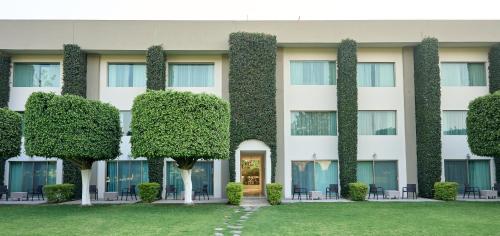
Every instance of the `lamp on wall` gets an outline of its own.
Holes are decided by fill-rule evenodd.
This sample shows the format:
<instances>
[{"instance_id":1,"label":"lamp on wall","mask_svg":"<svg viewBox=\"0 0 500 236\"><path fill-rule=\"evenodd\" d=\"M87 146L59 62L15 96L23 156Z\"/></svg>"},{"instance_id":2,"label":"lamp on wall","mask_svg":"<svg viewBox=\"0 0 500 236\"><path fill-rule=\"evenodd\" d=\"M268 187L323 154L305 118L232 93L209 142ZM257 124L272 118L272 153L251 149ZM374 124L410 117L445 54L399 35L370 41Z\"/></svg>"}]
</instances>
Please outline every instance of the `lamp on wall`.
<instances>
[{"instance_id":1,"label":"lamp on wall","mask_svg":"<svg viewBox=\"0 0 500 236\"><path fill-rule=\"evenodd\" d=\"M315 153L312 154L313 160L316 160L317 158L317 154Z\"/></svg>"}]
</instances>

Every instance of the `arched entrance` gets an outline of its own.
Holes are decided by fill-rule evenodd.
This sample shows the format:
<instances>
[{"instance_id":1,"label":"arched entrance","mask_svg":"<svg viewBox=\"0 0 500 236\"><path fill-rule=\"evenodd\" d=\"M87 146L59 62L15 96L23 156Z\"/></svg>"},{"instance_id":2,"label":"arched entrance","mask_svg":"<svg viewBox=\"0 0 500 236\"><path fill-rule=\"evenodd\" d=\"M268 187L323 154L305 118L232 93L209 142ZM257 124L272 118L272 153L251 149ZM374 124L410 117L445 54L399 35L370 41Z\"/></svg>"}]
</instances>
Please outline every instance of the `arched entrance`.
<instances>
[{"instance_id":1,"label":"arched entrance","mask_svg":"<svg viewBox=\"0 0 500 236\"><path fill-rule=\"evenodd\" d=\"M244 189L244 196L265 196L265 184L271 183L271 155L270 148L262 141L251 139L253 140L247 140L241 143L235 153L235 171L236 175L235 181L243 183Z\"/></svg>"}]
</instances>

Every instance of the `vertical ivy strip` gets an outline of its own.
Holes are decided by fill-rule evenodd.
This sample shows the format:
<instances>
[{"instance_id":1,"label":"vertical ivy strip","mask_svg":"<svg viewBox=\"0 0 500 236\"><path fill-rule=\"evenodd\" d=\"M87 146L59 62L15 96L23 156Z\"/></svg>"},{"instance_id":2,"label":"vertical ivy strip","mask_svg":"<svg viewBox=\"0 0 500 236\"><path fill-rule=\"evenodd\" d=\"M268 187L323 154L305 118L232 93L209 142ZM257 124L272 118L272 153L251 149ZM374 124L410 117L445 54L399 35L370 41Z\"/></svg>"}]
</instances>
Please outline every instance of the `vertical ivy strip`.
<instances>
[{"instance_id":1,"label":"vertical ivy strip","mask_svg":"<svg viewBox=\"0 0 500 236\"><path fill-rule=\"evenodd\" d=\"M489 90L492 94L496 92L496 91L500 91L500 43L497 43L491 47L488 56L489 60L489 64L488 68L489 72ZM494 161L495 161L496 173L496 182L500 184L500 158L495 158Z\"/></svg>"},{"instance_id":2,"label":"vertical ivy strip","mask_svg":"<svg viewBox=\"0 0 500 236\"><path fill-rule=\"evenodd\" d=\"M82 51L78 45L72 44L64 44L63 73L63 83L62 94L64 95L68 94L80 96L86 98L87 79L86 81L87 64L86 53Z\"/></svg>"},{"instance_id":3,"label":"vertical ivy strip","mask_svg":"<svg viewBox=\"0 0 500 236\"><path fill-rule=\"evenodd\" d=\"M10 68L11 60L9 56L0 53L0 108L4 107L8 107L9 98L10 94L10 86L9 82L10 78Z\"/></svg>"}]
</instances>

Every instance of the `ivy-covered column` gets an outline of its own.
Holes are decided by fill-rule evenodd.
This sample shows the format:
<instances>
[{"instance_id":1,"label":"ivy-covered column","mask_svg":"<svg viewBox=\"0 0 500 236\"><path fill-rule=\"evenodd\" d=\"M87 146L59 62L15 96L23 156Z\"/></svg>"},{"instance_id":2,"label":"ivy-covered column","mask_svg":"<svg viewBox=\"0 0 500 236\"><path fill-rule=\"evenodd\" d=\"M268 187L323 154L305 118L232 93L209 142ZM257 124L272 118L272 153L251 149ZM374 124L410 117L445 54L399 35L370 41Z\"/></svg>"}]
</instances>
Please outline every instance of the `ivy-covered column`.
<instances>
[{"instance_id":1,"label":"ivy-covered column","mask_svg":"<svg viewBox=\"0 0 500 236\"><path fill-rule=\"evenodd\" d=\"M489 64L488 68L489 72L489 90L492 94L496 92L496 91L500 91L500 43L496 43L498 44L493 45L490 49L488 57L489 57ZM496 172L496 182L500 184L500 157L496 157L495 159L494 157L495 162Z\"/></svg>"},{"instance_id":2,"label":"ivy-covered column","mask_svg":"<svg viewBox=\"0 0 500 236\"><path fill-rule=\"evenodd\" d=\"M161 45L155 45L148 48L146 56L147 72L147 89L152 90L165 90L166 84L166 55L164 50ZM163 187L163 169L164 159L158 158L148 158L148 167L149 181L158 183Z\"/></svg>"},{"instance_id":3,"label":"ivy-covered column","mask_svg":"<svg viewBox=\"0 0 500 236\"><path fill-rule=\"evenodd\" d=\"M275 181L276 153L276 58L277 43L276 36L259 33L236 32L230 34L229 41L229 94L231 110L230 151L230 159L229 164L231 181L235 181L235 152L241 142L250 139L256 139L261 141L268 145L271 150L271 174L272 183Z\"/></svg>"},{"instance_id":4,"label":"ivy-covered column","mask_svg":"<svg viewBox=\"0 0 500 236\"><path fill-rule=\"evenodd\" d=\"M426 197L432 197L432 190L435 182L440 182L442 170L441 147L441 104L439 58L438 40L434 38L425 38L414 50L414 72L415 94L416 139L417 145L417 166L419 195Z\"/></svg>"},{"instance_id":5,"label":"ivy-covered column","mask_svg":"<svg viewBox=\"0 0 500 236\"><path fill-rule=\"evenodd\" d=\"M10 78L10 71L11 61L10 56L0 53L0 108L4 107L8 107L9 98L10 94L10 86L9 82Z\"/></svg>"},{"instance_id":6,"label":"ivy-covered column","mask_svg":"<svg viewBox=\"0 0 500 236\"><path fill-rule=\"evenodd\" d=\"M349 196L348 184L356 182L357 148L357 116L358 112L356 71L357 67L357 43L353 40L349 39L345 39L339 45L337 53L337 65L338 69L337 90L338 129L338 143L339 169L341 194L344 198Z\"/></svg>"},{"instance_id":7,"label":"ivy-covered column","mask_svg":"<svg viewBox=\"0 0 500 236\"><path fill-rule=\"evenodd\" d=\"M68 94L80 96L86 98L87 84L86 76L87 68L87 59L86 54L77 44L65 44L63 47L63 81L62 94ZM75 185L75 197L77 198L81 197L81 191L82 183L81 185L80 167L76 164L68 160L63 161L63 183L70 183Z\"/></svg>"}]
</instances>

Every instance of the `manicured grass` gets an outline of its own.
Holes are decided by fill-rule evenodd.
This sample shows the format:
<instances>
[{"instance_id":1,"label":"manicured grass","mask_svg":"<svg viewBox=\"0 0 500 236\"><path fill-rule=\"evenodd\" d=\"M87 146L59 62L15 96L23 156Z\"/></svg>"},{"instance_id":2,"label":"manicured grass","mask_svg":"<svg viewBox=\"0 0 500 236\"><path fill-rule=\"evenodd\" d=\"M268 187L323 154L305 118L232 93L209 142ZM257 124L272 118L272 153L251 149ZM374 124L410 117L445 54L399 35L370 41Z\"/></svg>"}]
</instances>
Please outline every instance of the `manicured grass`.
<instances>
[{"instance_id":1,"label":"manicured grass","mask_svg":"<svg viewBox=\"0 0 500 236\"><path fill-rule=\"evenodd\" d=\"M500 202L481 203L477 202L402 203L384 203L362 202L360 203L312 203L308 204L298 203L262 208L253 215L244 225L243 235L477 235L500 235Z\"/></svg>"},{"instance_id":2,"label":"manicured grass","mask_svg":"<svg viewBox=\"0 0 500 236\"><path fill-rule=\"evenodd\" d=\"M194 206L172 205L157 205L135 204L133 205L103 205L88 207L83 207L75 205L51 205L29 206L0 206L0 235L135 235L213 235L214 229L224 221L224 216L232 213L232 208L222 204L199 204Z\"/></svg>"}]
</instances>

